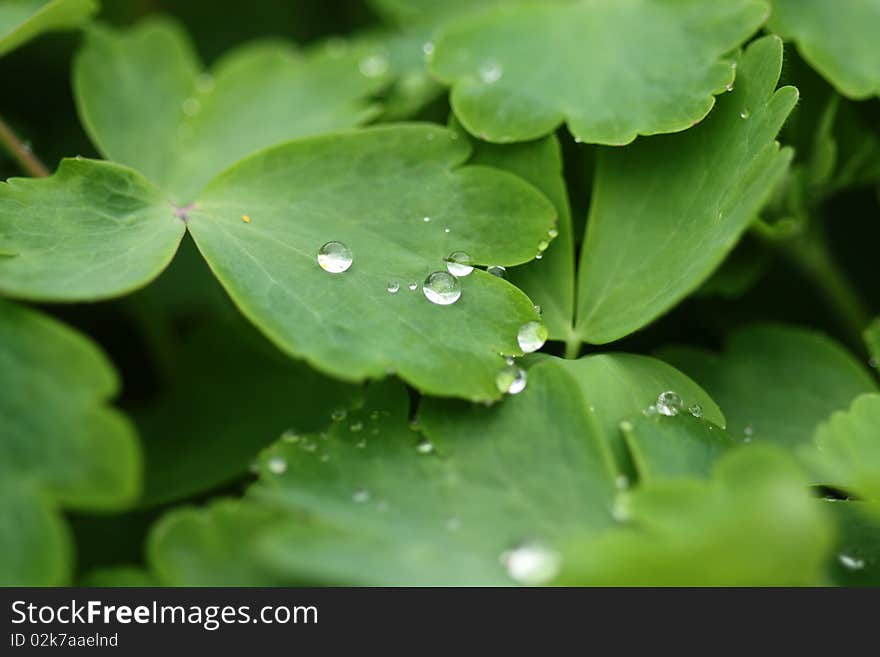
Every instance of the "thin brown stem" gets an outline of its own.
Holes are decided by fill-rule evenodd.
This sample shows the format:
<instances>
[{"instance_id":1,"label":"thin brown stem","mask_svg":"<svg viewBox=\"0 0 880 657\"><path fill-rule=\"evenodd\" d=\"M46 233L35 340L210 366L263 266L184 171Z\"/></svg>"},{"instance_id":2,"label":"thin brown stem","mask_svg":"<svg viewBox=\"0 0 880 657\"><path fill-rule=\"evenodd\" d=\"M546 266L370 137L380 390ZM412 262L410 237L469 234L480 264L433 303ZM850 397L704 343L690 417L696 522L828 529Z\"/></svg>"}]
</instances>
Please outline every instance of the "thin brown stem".
<instances>
[{"instance_id":1,"label":"thin brown stem","mask_svg":"<svg viewBox=\"0 0 880 657\"><path fill-rule=\"evenodd\" d=\"M49 170L31 150L16 134L0 115L0 144L10 155L17 163L23 172L32 177L44 177L49 175Z\"/></svg>"}]
</instances>

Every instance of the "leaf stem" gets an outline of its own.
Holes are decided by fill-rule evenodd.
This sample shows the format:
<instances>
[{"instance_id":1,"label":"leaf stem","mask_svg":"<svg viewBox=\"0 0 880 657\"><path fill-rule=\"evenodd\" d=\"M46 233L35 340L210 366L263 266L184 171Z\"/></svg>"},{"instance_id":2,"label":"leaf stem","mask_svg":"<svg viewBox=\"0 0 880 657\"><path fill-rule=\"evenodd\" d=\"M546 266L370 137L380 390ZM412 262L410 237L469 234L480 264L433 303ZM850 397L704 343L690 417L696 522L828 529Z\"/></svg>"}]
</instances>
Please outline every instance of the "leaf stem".
<instances>
[{"instance_id":1,"label":"leaf stem","mask_svg":"<svg viewBox=\"0 0 880 657\"><path fill-rule=\"evenodd\" d=\"M49 171L42 162L8 125L0 115L0 144L10 155L17 163L23 172L32 177L45 177L49 175Z\"/></svg>"},{"instance_id":2,"label":"leaf stem","mask_svg":"<svg viewBox=\"0 0 880 657\"><path fill-rule=\"evenodd\" d=\"M861 333L868 324L871 316L867 306L856 289L835 260L827 245L825 238L818 226L818 222L811 222L811 227L795 238L777 243L782 253L800 272L812 282L823 297L852 344L862 349Z\"/></svg>"},{"instance_id":3,"label":"leaf stem","mask_svg":"<svg viewBox=\"0 0 880 657\"><path fill-rule=\"evenodd\" d=\"M567 359L577 359L582 344L580 338L575 335L570 335L565 343L565 348L564 357Z\"/></svg>"}]
</instances>

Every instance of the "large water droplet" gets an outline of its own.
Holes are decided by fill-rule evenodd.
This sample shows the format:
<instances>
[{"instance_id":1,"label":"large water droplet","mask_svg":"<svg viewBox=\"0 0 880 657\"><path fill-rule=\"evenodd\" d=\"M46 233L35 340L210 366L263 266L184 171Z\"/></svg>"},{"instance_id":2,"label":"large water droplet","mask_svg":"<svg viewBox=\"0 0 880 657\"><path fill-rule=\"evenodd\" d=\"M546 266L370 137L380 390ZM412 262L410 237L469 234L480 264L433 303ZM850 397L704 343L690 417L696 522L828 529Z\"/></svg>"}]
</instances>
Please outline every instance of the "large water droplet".
<instances>
[{"instance_id":1,"label":"large water droplet","mask_svg":"<svg viewBox=\"0 0 880 657\"><path fill-rule=\"evenodd\" d=\"M496 384L499 391L503 393L514 395L520 393L526 388L527 382L527 374L525 370L515 365L508 365L499 372L496 377Z\"/></svg>"},{"instance_id":2,"label":"large water droplet","mask_svg":"<svg viewBox=\"0 0 880 657\"><path fill-rule=\"evenodd\" d=\"M480 78L485 84L492 84L498 81L502 77L503 71L502 67L496 60L488 60L480 66L479 72Z\"/></svg>"},{"instance_id":3,"label":"large water droplet","mask_svg":"<svg viewBox=\"0 0 880 657\"><path fill-rule=\"evenodd\" d=\"M278 475L284 474L287 470L288 465L286 460L284 457L276 455L271 457L267 462L268 470L272 473Z\"/></svg>"},{"instance_id":4,"label":"large water droplet","mask_svg":"<svg viewBox=\"0 0 880 657\"><path fill-rule=\"evenodd\" d=\"M388 292L394 294L399 291L400 285L398 281L388 281L386 288Z\"/></svg>"},{"instance_id":5,"label":"large water droplet","mask_svg":"<svg viewBox=\"0 0 880 657\"><path fill-rule=\"evenodd\" d=\"M361 488L354 491L352 495L352 500L356 503L365 503L369 501L371 496L368 490Z\"/></svg>"},{"instance_id":6,"label":"large water droplet","mask_svg":"<svg viewBox=\"0 0 880 657\"><path fill-rule=\"evenodd\" d=\"M462 251L456 251L447 256L446 261L447 271L457 277L465 277L472 273L474 269L470 255Z\"/></svg>"},{"instance_id":7,"label":"large water droplet","mask_svg":"<svg viewBox=\"0 0 880 657\"><path fill-rule=\"evenodd\" d=\"M561 560L559 553L545 545L534 543L527 543L519 546L502 554L500 560L508 575L516 582L527 585L542 585L553 579L560 572Z\"/></svg>"},{"instance_id":8,"label":"large water droplet","mask_svg":"<svg viewBox=\"0 0 880 657\"><path fill-rule=\"evenodd\" d=\"M860 570L864 568L865 562L863 559L843 553L838 554L838 561L846 568L850 570Z\"/></svg>"},{"instance_id":9,"label":"large water droplet","mask_svg":"<svg viewBox=\"0 0 880 657\"><path fill-rule=\"evenodd\" d=\"M655 406L657 412L665 416L676 416L683 409L683 402L681 397L674 391L665 391L658 396Z\"/></svg>"},{"instance_id":10,"label":"large water droplet","mask_svg":"<svg viewBox=\"0 0 880 657\"><path fill-rule=\"evenodd\" d=\"M423 292L427 299L435 304L442 305L449 305L454 303L461 297L461 285L457 278L448 272L442 272L438 271L431 274L425 279L423 286Z\"/></svg>"},{"instance_id":11,"label":"large water droplet","mask_svg":"<svg viewBox=\"0 0 880 657\"><path fill-rule=\"evenodd\" d=\"M341 273L347 271L351 266L353 260L351 250L343 243L336 241L331 241L324 244L319 250L317 256L318 263L323 270L332 273Z\"/></svg>"},{"instance_id":12,"label":"large water droplet","mask_svg":"<svg viewBox=\"0 0 880 657\"><path fill-rule=\"evenodd\" d=\"M495 266L491 266L487 268L487 273L494 276L501 278L506 278L506 268L503 266L497 265Z\"/></svg>"},{"instance_id":13,"label":"large water droplet","mask_svg":"<svg viewBox=\"0 0 880 657\"><path fill-rule=\"evenodd\" d=\"M542 347L546 341L548 336L548 331L544 324L538 321L529 321L521 326L518 331L517 340L520 347L524 353L531 353L536 351Z\"/></svg>"}]
</instances>

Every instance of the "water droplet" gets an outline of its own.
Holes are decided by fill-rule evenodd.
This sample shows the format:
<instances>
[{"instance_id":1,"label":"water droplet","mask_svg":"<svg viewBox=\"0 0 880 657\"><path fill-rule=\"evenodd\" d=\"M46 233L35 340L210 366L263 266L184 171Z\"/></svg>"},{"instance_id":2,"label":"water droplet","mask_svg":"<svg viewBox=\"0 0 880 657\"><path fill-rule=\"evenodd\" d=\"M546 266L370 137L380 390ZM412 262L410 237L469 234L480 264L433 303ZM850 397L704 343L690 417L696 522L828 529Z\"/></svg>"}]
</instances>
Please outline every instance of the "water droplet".
<instances>
[{"instance_id":1,"label":"water droplet","mask_svg":"<svg viewBox=\"0 0 880 657\"><path fill-rule=\"evenodd\" d=\"M511 356L506 356L505 358L504 356L505 363L510 366L510 365L514 365L515 361L515 358Z\"/></svg>"},{"instance_id":2,"label":"water droplet","mask_svg":"<svg viewBox=\"0 0 880 657\"><path fill-rule=\"evenodd\" d=\"M421 439L418 443L416 447L417 452L421 454L428 454L433 452L434 448L432 443L426 439Z\"/></svg>"},{"instance_id":3,"label":"water droplet","mask_svg":"<svg viewBox=\"0 0 880 657\"><path fill-rule=\"evenodd\" d=\"M665 416L676 416L683 409L683 402L680 396L673 391L665 391L659 395L656 404L656 410L661 414Z\"/></svg>"},{"instance_id":4,"label":"water droplet","mask_svg":"<svg viewBox=\"0 0 880 657\"><path fill-rule=\"evenodd\" d=\"M750 114L749 110L747 109L743 109L740 113L740 117L745 120L749 118Z\"/></svg>"},{"instance_id":5,"label":"water droplet","mask_svg":"<svg viewBox=\"0 0 880 657\"><path fill-rule=\"evenodd\" d=\"M389 64L387 56L381 53L375 53L361 60L359 64L360 72L367 77L378 77L385 74L388 70Z\"/></svg>"},{"instance_id":6,"label":"water droplet","mask_svg":"<svg viewBox=\"0 0 880 657\"><path fill-rule=\"evenodd\" d=\"M869 359L869 366L874 369L878 369L879 366L880 368L880 360L879 362L877 358L873 358Z\"/></svg>"},{"instance_id":7,"label":"water droplet","mask_svg":"<svg viewBox=\"0 0 880 657\"><path fill-rule=\"evenodd\" d=\"M632 422L626 420L621 422L619 426L621 430L625 432L629 432L633 430L633 426Z\"/></svg>"},{"instance_id":8,"label":"water droplet","mask_svg":"<svg viewBox=\"0 0 880 657\"><path fill-rule=\"evenodd\" d=\"M456 251L447 256L446 261L447 271L457 277L465 277L472 273L474 269L470 255L462 251Z\"/></svg>"},{"instance_id":9,"label":"water droplet","mask_svg":"<svg viewBox=\"0 0 880 657\"><path fill-rule=\"evenodd\" d=\"M487 84L493 84L499 80L502 76L503 72L502 66L495 60L488 60L480 66L479 73L480 79Z\"/></svg>"},{"instance_id":10,"label":"water droplet","mask_svg":"<svg viewBox=\"0 0 880 657\"><path fill-rule=\"evenodd\" d=\"M538 321L529 321L520 327L517 334L517 342L524 353L531 353L536 351L542 347L546 341L548 336L548 331L545 325Z\"/></svg>"},{"instance_id":11,"label":"water droplet","mask_svg":"<svg viewBox=\"0 0 880 657\"><path fill-rule=\"evenodd\" d=\"M184 114L191 117L196 115L200 112L201 108L201 103L198 99L190 97L185 100L182 105L182 110Z\"/></svg>"},{"instance_id":12,"label":"water droplet","mask_svg":"<svg viewBox=\"0 0 880 657\"><path fill-rule=\"evenodd\" d=\"M370 412L369 416L372 422L373 421L378 421L380 417L380 413L378 410L374 410Z\"/></svg>"},{"instance_id":13,"label":"water droplet","mask_svg":"<svg viewBox=\"0 0 880 657\"><path fill-rule=\"evenodd\" d=\"M416 291L418 288L418 283L413 281L409 283L407 287L411 291Z\"/></svg>"},{"instance_id":14,"label":"water droplet","mask_svg":"<svg viewBox=\"0 0 880 657\"><path fill-rule=\"evenodd\" d=\"M351 250L343 243L336 241L331 241L324 244L319 250L317 256L318 263L323 270L332 273L341 273L346 271L351 267L353 259Z\"/></svg>"},{"instance_id":15,"label":"water droplet","mask_svg":"<svg viewBox=\"0 0 880 657\"><path fill-rule=\"evenodd\" d=\"M536 543L525 543L501 554L500 560L508 575L516 582L526 585L542 585L553 579L559 572L561 564L561 558L558 552L544 545Z\"/></svg>"},{"instance_id":16,"label":"water droplet","mask_svg":"<svg viewBox=\"0 0 880 657\"><path fill-rule=\"evenodd\" d=\"M754 432L754 427L750 424L745 426L743 430L744 442L751 442Z\"/></svg>"},{"instance_id":17,"label":"water droplet","mask_svg":"<svg viewBox=\"0 0 880 657\"><path fill-rule=\"evenodd\" d=\"M351 424L349 428L351 432L360 432L363 428L363 423L359 421Z\"/></svg>"},{"instance_id":18,"label":"water droplet","mask_svg":"<svg viewBox=\"0 0 880 657\"><path fill-rule=\"evenodd\" d=\"M361 449L362 449L366 448L367 444L367 443L366 439L362 439L355 443L355 447Z\"/></svg>"},{"instance_id":19,"label":"water droplet","mask_svg":"<svg viewBox=\"0 0 880 657\"><path fill-rule=\"evenodd\" d=\"M458 531L461 527L461 522L459 518L455 517L450 517L446 522L446 529L451 532Z\"/></svg>"},{"instance_id":20,"label":"water droplet","mask_svg":"<svg viewBox=\"0 0 880 657\"><path fill-rule=\"evenodd\" d=\"M450 273L438 271L431 274L425 279L423 286L423 292L427 299L433 303L439 305L449 305L455 303L461 297L461 285L457 278Z\"/></svg>"},{"instance_id":21,"label":"water droplet","mask_svg":"<svg viewBox=\"0 0 880 657\"><path fill-rule=\"evenodd\" d=\"M287 470L288 465L286 460L283 456L271 456L267 462L268 469L272 474L280 475L284 474Z\"/></svg>"},{"instance_id":22,"label":"water droplet","mask_svg":"<svg viewBox=\"0 0 880 657\"><path fill-rule=\"evenodd\" d=\"M541 306L537 304L535 304L534 307L535 312L540 316L541 316L543 311Z\"/></svg>"},{"instance_id":23,"label":"water droplet","mask_svg":"<svg viewBox=\"0 0 880 657\"><path fill-rule=\"evenodd\" d=\"M422 51L426 62L432 61L435 49L433 42L427 41L422 46Z\"/></svg>"},{"instance_id":24,"label":"water droplet","mask_svg":"<svg viewBox=\"0 0 880 657\"><path fill-rule=\"evenodd\" d=\"M549 241L547 240L540 240L538 244L538 250L541 252L545 251L549 246Z\"/></svg>"},{"instance_id":25,"label":"water droplet","mask_svg":"<svg viewBox=\"0 0 880 657\"><path fill-rule=\"evenodd\" d=\"M289 443L297 443L300 439L299 435L294 429L289 429L284 431L281 435L281 441Z\"/></svg>"},{"instance_id":26,"label":"water droplet","mask_svg":"<svg viewBox=\"0 0 880 657\"><path fill-rule=\"evenodd\" d=\"M317 443L312 440L307 440L301 443L301 449L310 452L314 452L317 448Z\"/></svg>"},{"instance_id":27,"label":"water droplet","mask_svg":"<svg viewBox=\"0 0 880 657\"><path fill-rule=\"evenodd\" d=\"M850 570L860 570L864 568L865 564L865 560L846 554L842 553L838 555L838 561L846 568Z\"/></svg>"},{"instance_id":28,"label":"water droplet","mask_svg":"<svg viewBox=\"0 0 880 657\"><path fill-rule=\"evenodd\" d=\"M535 256L535 260L541 260L543 257L543 253L539 251Z\"/></svg>"},{"instance_id":29,"label":"water droplet","mask_svg":"<svg viewBox=\"0 0 880 657\"><path fill-rule=\"evenodd\" d=\"M732 81L725 86L727 92L732 92L734 88L734 85Z\"/></svg>"},{"instance_id":30,"label":"water droplet","mask_svg":"<svg viewBox=\"0 0 880 657\"><path fill-rule=\"evenodd\" d=\"M318 459L322 462L328 462L330 458L329 454L325 453L323 453Z\"/></svg>"},{"instance_id":31,"label":"water droplet","mask_svg":"<svg viewBox=\"0 0 880 657\"><path fill-rule=\"evenodd\" d=\"M496 384L499 391L513 395L520 393L526 388L527 382L527 375L526 371L519 367L514 365L508 365L499 372L496 376Z\"/></svg>"},{"instance_id":32,"label":"water droplet","mask_svg":"<svg viewBox=\"0 0 880 657\"><path fill-rule=\"evenodd\" d=\"M331 419L335 422L339 422L345 419L347 415L346 409L342 408L337 408L332 411L331 415Z\"/></svg>"},{"instance_id":33,"label":"water droplet","mask_svg":"<svg viewBox=\"0 0 880 657\"><path fill-rule=\"evenodd\" d=\"M695 403L688 409L691 415L697 418L701 418L703 415L703 409L701 405L697 403Z\"/></svg>"},{"instance_id":34,"label":"water droplet","mask_svg":"<svg viewBox=\"0 0 880 657\"><path fill-rule=\"evenodd\" d=\"M630 520L631 516L629 497L625 495L617 495L611 508L611 515L614 520L621 523L625 523Z\"/></svg>"},{"instance_id":35,"label":"water droplet","mask_svg":"<svg viewBox=\"0 0 880 657\"><path fill-rule=\"evenodd\" d=\"M621 474L616 477L615 482L616 487L620 490L624 490L628 488L630 484L629 479L626 475Z\"/></svg>"},{"instance_id":36,"label":"water droplet","mask_svg":"<svg viewBox=\"0 0 880 657\"><path fill-rule=\"evenodd\" d=\"M371 496L368 490L362 488L358 488L352 495L352 500L356 503L365 503L369 501Z\"/></svg>"},{"instance_id":37,"label":"water droplet","mask_svg":"<svg viewBox=\"0 0 880 657\"><path fill-rule=\"evenodd\" d=\"M423 222L427 223L430 222L430 217L428 216L424 216L423 218Z\"/></svg>"},{"instance_id":38,"label":"water droplet","mask_svg":"<svg viewBox=\"0 0 880 657\"><path fill-rule=\"evenodd\" d=\"M656 405L651 405L642 411L642 414L646 417L655 417L659 412Z\"/></svg>"},{"instance_id":39,"label":"water droplet","mask_svg":"<svg viewBox=\"0 0 880 657\"><path fill-rule=\"evenodd\" d=\"M204 94L210 92L214 89L215 83L213 76L207 73L203 73L196 78L196 87L199 92Z\"/></svg>"},{"instance_id":40,"label":"water droplet","mask_svg":"<svg viewBox=\"0 0 880 657\"><path fill-rule=\"evenodd\" d=\"M389 281L386 286L386 290L390 293L395 294L399 291L400 285L398 281Z\"/></svg>"},{"instance_id":41,"label":"water droplet","mask_svg":"<svg viewBox=\"0 0 880 657\"><path fill-rule=\"evenodd\" d=\"M451 229L449 227L445 227L447 228L444 228L444 233L448 233L447 234L451 232Z\"/></svg>"},{"instance_id":42,"label":"water droplet","mask_svg":"<svg viewBox=\"0 0 880 657\"><path fill-rule=\"evenodd\" d=\"M503 266L497 265L495 266L491 266L487 268L487 273L494 276L501 278L506 278L506 268Z\"/></svg>"},{"instance_id":43,"label":"water droplet","mask_svg":"<svg viewBox=\"0 0 880 657\"><path fill-rule=\"evenodd\" d=\"M552 228L548 230L548 235L551 239L555 239L559 234L558 230L556 228Z\"/></svg>"}]
</instances>

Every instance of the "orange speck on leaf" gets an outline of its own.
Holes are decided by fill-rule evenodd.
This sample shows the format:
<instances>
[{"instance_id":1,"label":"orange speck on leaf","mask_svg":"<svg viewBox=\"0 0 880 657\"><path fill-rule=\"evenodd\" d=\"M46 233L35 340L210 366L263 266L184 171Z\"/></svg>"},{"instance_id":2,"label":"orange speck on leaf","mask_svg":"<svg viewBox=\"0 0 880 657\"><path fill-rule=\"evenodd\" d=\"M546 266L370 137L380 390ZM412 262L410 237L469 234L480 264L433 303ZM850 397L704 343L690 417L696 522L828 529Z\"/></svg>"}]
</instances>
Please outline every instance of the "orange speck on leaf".
<instances>
[{"instance_id":1,"label":"orange speck on leaf","mask_svg":"<svg viewBox=\"0 0 880 657\"><path fill-rule=\"evenodd\" d=\"M242 221L245 223L250 223L251 220L249 216L247 215L243 215L242 217Z\"/></svg>"}]
</instances>

